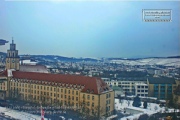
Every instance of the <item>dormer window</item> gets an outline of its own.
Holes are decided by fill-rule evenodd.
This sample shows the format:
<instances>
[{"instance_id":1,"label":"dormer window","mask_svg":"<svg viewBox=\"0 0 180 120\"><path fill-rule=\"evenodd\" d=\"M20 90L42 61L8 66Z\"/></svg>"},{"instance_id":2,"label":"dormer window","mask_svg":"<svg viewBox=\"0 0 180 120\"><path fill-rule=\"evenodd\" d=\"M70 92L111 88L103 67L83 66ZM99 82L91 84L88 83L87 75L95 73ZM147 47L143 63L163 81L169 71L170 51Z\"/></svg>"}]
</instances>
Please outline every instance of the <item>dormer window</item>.
<instances>
[{"instance_id":1,"label":"dormer window","mask_svg":"<svg viewBox=\"0 0 180 120\"><path fill-rule=\"evenodd\" d=\"M91 90L87 89L87 93L91 92L89 91Z\"/></svg>"}]
</instances>

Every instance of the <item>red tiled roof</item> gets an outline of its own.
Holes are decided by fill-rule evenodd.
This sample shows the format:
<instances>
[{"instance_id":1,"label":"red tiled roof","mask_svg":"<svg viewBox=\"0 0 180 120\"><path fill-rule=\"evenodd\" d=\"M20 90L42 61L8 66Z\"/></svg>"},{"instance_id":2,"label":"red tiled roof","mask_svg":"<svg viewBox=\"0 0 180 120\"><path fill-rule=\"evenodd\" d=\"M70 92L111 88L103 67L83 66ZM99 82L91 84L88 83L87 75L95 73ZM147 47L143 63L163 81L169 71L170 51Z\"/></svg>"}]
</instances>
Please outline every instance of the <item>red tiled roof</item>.
<instances>
[{"instance_id":1,"label":"red tiled roof","mask_svg":"<svg viewBox=\"0 0 180 120\"><path fill-rule=\"evenodd\" d=\"M7 70L4 70L4 71L0 73L0 77L7 77Z\"/></svg>"},{"instance_id":2,"label":"red tiled roof","mask_svg":"<svg viewBox=\"0 0 180 120\"><path fill-rule=\"evenodd\" d=\"M28 72L14 71L13 72L13 78L23 79L34 80L44 81L60 83L70 84L77 85L75 84L80 85L85 85L84 90L83 88L82 92L90 92L90 94L93 90L93 94L99 94L104 91L105 87L106 89L110 89L105 83L105 82L99 78L93 77L82 76L72 75L55 74L45 73Z\"/></svg>"}]
</instances>

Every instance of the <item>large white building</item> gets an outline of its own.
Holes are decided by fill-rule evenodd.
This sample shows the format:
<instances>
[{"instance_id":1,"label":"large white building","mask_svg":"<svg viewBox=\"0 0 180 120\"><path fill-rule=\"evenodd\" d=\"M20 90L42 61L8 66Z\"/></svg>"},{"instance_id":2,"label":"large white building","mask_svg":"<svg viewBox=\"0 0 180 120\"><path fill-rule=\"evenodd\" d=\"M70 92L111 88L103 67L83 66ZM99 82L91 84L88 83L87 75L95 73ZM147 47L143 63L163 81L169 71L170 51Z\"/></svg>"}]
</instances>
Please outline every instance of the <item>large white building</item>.
<instances>
[{"instance_id":1,"label":"large white building","mask_svg":"<svg viewBox=\"0 0 180 120\"><path fill-rule=\"evenodd\" d=\"M134 85L135 89L135 93L136 97L137 95L143 97L148 97L148 85L144 83L136 83Z\"/></svg>"},{"instance_id":2,"label":"large white building","mask_svg":"<svg viewBox=\"0 0 180 120\"><path fill-rule=\"evenodd\" d=\"M140 84L143 83L141 84L146 84L147 82L147 78L145 77L123 77L121 78L114 79L106 78L102 78L106 83L107 84L110 86L117 86L123 89L124 93L127 92L131 94L135 95L135 84L138 84L136 83Z\"/></svg>"}]
</instances>

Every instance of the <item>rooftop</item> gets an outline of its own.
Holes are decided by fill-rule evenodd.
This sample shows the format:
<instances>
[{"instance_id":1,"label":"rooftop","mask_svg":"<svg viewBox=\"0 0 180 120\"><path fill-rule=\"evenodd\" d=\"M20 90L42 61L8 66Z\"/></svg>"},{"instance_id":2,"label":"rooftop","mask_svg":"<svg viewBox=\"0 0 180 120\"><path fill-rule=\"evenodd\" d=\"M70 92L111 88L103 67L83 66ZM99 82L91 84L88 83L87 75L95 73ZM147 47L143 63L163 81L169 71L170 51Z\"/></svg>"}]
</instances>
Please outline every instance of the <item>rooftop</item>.
<instances>
[{"instance_id":1,"label":"rooftop","mask_svg":"<svg viewBox=\"0 0 180 120\"><path fill-rule=\"evenodd\" d=\"M45 66L41 65L20 65L20 71L29 72L37 72L44 73L48 73L47 68Z\"/></svg>"},{"instance_id":2,"label":"rooftop","mask_svg":"<svg viewBox=\"0 0 180 120\"><path fill-rule=\"evenodd\" d=\"M175 79L174 78L162 77L148 77L149 84L176 84Z\"/></svg>"},{"instance_id":3,"label":"rooftop","mask_svg":"<svg viewBox=\"0 0 180 120\"><path fill-rule=\"evenodd\" d=\"M120 81L146 81L147 79L147 77L118 77L117 80Z\"/></svg>"},{"instance_id":4,"label":"rooftop","mask_svg":"<svg viewBox=\"0 0 180 120\"><path fill-rule=\"evenodd\" d=\"M104 81L99 78L93 77L81 76L77 75L73 75L55 74L46 73L28 72L16 71L12 71L13 78L16 79L23 79L39 81L44 81L58 83L66 84L70 85L71 84L76 85L80 85L85 87L82 90L82 92L97 94L100 94L106 91L112 90L111 89ZM3 74L7 76L7 71Z\"/></svg>"}]
</instances>

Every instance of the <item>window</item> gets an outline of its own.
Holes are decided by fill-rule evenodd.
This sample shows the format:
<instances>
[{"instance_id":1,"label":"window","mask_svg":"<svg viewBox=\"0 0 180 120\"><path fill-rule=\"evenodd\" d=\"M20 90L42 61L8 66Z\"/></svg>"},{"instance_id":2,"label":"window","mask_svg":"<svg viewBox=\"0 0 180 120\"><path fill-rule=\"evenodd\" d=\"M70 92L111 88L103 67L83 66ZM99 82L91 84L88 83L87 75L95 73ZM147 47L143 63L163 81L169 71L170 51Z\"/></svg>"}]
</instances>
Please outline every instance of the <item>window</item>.
<instances>
[{"instance_id":1,"label":"window","mask_svg":"<svg viewBox=\"0 0 180 120\"><path fill-rule=\"evenodd\" d=\"M76 101L78 101L78 97L76 97Z\"/></svg>"},{"instance_id":2,"label":"window","mask_svg":"<svg viewBox=\"0 0 180 120\"><path fill-rule=\"evenodd\" d=\"M54 91L56 91L56 88L54 88Z\"/></svg>"},{"instance_id":3,"label":"window","mask_svg":"<svg viewBox=\"0 0 180 120\"><path fill-rule=\"evenodd\" d=\"M94 103L92 103L92 107L94 107Z\"/></svg>"},{"instance_id":4,"label":"window","mask_svg":"<svg viewBox=\"0 0 180 120\"><path fill-rule=\"evenodd\" d=\"M87 106L90 106L90 104L91 103L87 102Z\"/></svg>"},{"instance_id":5,"label":"window","mask_svg":"<svg viewBox=\"0 0 180 120\"><path fill-rule=\"evenodd\" d=\"M74 94L74 89L72 92L73 96Z\"/></svg>"},{"instance_id":6,"label":"window","mask_svg":"<svg viewBox=\"0 0 180 120\"><path fill-rule=\"evenodd\" d=\"M88 95L87 97L89 101L90 97L90 96Z\"/></svg>"},{"instance_id":7,"label":"window","mask_svg":"<svg viewBox=\"0 0 180 120\"><path fill-rule=\"evenodd\" d=\"M83 98L85 99L85 94L83 94Z\"/></svg>"},{"instance_id":8,"label":"window","mask_svg":"<svg viewBox=\"0 0 180 120\"><path fill-rule=\"evenodd\" d=\"M70 96L68 96L68 100L70 100Z\"/></svg>"},{"instance_id":9,"label":"window","mask_svg":"<svg viewBox=\"0 0 180 120\"><path fill-rule=\"evenodd\" d=\"M108 104L108 100L106 100L106 104Z\"/></svg>"},{"instance_id":10,"label":"window","mask_svg":"<svg viewBox=\"0 0 180 120\"><path fill-rule=\"evenodd\" d=\"M68 90L69 95L70 94L70 90Z\"/></svg>"},{"instance_id":11,"label":"window","mask_svg":"<svg viewBox=\"0 0 180 120\"><path fill-rule=\"evenodd\" d=\"M108 98L108 94L106 94L106 100Z\"/></svg>"},{"instance_id":12,"label":"window","mask_svg":"<svg viewBox=\"0 0 180 120\"><path fill-rule=\"evenodd\" d=\"M72 96L72 100L74 100L74 96Z\"/></svg>"},{"instance_id":13,"label":"window","mask_svg":"<svg viewBox=\"0 0 180 120\"><path fill-rule=\"evenodd\" d=\"M63 92L63 89L61 89L61 92Z\"/></svg>"},{"instance_id":14,"label":"window","mask_svg":"<svg viewBox=\"0 0 180 120\"><path fill-rule=\"evenodd\" d=\"M78 95L78 91L76 91L76 95Z\"/></svg>"},{"instance_id":15,"label":"window","mask_svg":"<svg viewBox=\"0 0 180 120\"><path fill-rule=\"evenodd\" d=\"M47 87L47 90L49 90L49 87Z\"/></svg>"},{"instance_id":16,"label":"window","mask_svg":"<svg viewBox=\"0 0 180 120\"><path fill-rule=\"evenodd\" d=\"M92 114L94 114L94 109L92 109Z\"/></svg>"}]
</instances>

